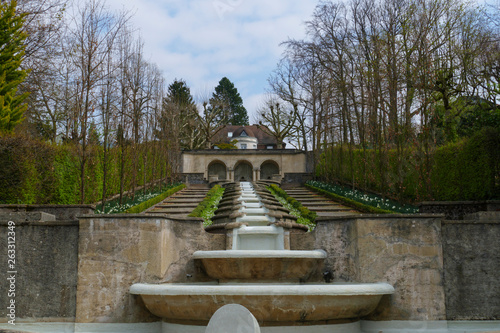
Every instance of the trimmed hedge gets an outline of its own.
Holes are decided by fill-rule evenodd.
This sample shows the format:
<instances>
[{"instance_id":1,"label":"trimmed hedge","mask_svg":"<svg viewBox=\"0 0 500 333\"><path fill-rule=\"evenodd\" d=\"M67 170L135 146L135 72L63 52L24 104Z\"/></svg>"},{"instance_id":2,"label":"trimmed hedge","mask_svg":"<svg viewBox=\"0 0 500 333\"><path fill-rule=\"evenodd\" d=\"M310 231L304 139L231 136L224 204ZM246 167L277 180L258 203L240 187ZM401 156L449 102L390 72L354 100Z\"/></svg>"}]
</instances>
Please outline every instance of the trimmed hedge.
<instances>
[{"instance_id":1,"label":"trimmed hedge","mask_svg":"<svg viewBox=\"0 0 500 333\"><path fill-rule=\"evenodd\" d=\"M286 191L282 189L278 186L274 184L273 184L269 186L275 194L281 197L287 201L294 208L298 211L299 211L302 217L308 220L312 223L314 223L314 222L317 217L317 213L310 210L302 205L301 202L288 195Z\"/></svg>"},{"instance_id":2,"label":"trimmed hedge","mask_svg":"<svg viewBox=\"0 0 500 333\"><path fill-rule=\"evenodd\" d=\"M69 143L55 144L20 136L0 136L0 204L80 204L80 162L81 154L79 145ZM161 142L155 142L140 143L134 150L131 144L122 152L120 147L114 147L108 150L106 192L108 197L120 192L120 182L121 154L124 153L124 192L135 186L141 186L160 179L165 179L173 174L167 162L173 156L167 156ZM85 203L93 204L101 200L103 192L103 147L98 145L88 146L86 155L85 174Z\"/></svg>"},{"instance_id":3,"label":"trimmed hedge","mask_svg":"<svg viewBox=\"0 0 500 333\"><path fill-rule=\"evenodd\" d=\"M212 207L213 196L217 195L220 191L220 189L224 189L219 185L215 185L208 191L206 196L198 205L188 216L193 217L202 217L205 210L206 210L210 208L214 208L216 207Z\"/></svg>"},{"instance_id":4,"label":"trimmed hedge","mask_svg":"<svg viewBox=\"0 0 500 333\"><path fill-rule=\"evenodd\" d=\"M394 212L363 204L354 200L341 196L319 188L308 184L305 184L306 187L336 201L342 202L344 204L355 209L365 213L378 214L393 214Z\"/></svg>"},{"instance_id":5,"label":"trimmed hedge","mask_svg":"<svg viewBox=\"0 0 500 333\"><path fill-rule=\"evenodd\" d=\"M184 184L182 184L169 190L153 198L141 203L126 210L126 213L132 214L136 214L140 213L162 201L173 194L185 188L187 186Z\"/></svg>"},{"instance_id":6,"label":"trimmed hedge","mask_svg":"<svg viewBox=\"0 0 500 333\"><path fill-rule=\"evenodd\" d=\"M415 202L436 200L441 201L474 200L500 199L500 133L496 128L486 127L470 138L465 138L458 142L439 147L429 147L426 153L423 144L418 143L398 154L396 150L354 149L350 152L345 146L330 147L324 151L317 164L316 175L318 179L328 183L336 183L347 184L375 193L381 193L388 197L396 198L401 202Z\"/></svg>"}]
</instances>

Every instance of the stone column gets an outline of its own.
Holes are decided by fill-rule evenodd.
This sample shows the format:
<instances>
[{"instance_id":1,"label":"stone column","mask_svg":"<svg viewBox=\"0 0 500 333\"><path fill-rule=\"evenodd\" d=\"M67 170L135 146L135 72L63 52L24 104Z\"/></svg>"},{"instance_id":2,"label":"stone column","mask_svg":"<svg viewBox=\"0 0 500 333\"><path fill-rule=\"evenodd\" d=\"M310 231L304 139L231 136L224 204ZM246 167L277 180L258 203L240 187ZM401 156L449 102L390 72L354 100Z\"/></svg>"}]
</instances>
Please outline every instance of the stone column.
<instances>
[{"instance_id":1,"label":"stone column","mask_svg":"<svg viewBox=\"0 0 500 333\"><path fill-rule=\"evenodd\" d=\"M260 167L254 167L253 172L254 170L254 175L253 180L256 181L260 180Z\"/></svg>"},{"instance_id":2,"label":"stone column","mask_svg":"<svg viewBox=\"0 0 500 333\"><path fill-rule=\"evenodd\" d=\"M232 167L228 167L227 170L227 179L230 181L234 181L234 169Z\"/></svg>"}]
</instances>

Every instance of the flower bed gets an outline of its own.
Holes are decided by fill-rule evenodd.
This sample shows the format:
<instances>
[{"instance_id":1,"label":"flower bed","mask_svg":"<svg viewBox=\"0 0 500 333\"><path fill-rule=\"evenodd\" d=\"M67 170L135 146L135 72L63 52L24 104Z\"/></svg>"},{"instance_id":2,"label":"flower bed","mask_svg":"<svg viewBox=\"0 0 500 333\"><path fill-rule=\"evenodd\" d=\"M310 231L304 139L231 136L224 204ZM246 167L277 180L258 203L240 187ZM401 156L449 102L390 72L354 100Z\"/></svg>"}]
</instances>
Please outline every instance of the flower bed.
<instances>
[{"instance_id":1,"label":"flower bed","mask_svg":"<svg viewBox=\"0 0 500 333\"><path fill-rule=\"evenodd\" d=\"M188 215L191 217L201 217L205 220L203 224L205 227L212 224L211 218L214 216L214 213L217 208L219 203L222 198L225 189L219 185L216 185L210 189L207 194L203 201Z\"/></svg>"},{"instance_id":2,"label":"flower bed","mask_svg":"<svg viewBox=\"0 0 500 333\"><path fill-rule=\"evenodd\" d=\"M135 197L129 196L124 196L122 201L122 205L119 204L119 199L112 200L108 202L106 202L105 211L102 210L102 205L97 207L94 213L97 214L112 214L123 213L142 203L146 202L164 194L170 190L176 188L180 186L185 187L185 185L181 185L178 183L176 184L172 184L154 187L146 192L142 192L136 193ZM144 210L150 207L148 206L142 210ZM160 200L164 200L166 196ZM177 190L172 193L178 192Z\"/></svg>"},{"instance_id":3,"label":"flower bed","mask_svg":"<svg viewBox=\"0 0 500 333\"><path fill-rule=\"evenodd\" d=\"M327 195L329 194L333 198L362 211L370 213L376 213L380 214L389 213L414 214L419 212L418 207L410 205L403 205L391 199L385 199L374 194L370 194L344 186L327 184L317 181L308 181L306 185L311 188Z\"/></svg>"},{"instance_id":4,"label":"flower bed","mask_svg":"<svg viewBox=\"0 0 500 333\"><path fill-rule=\"evenodd\" d=\"M316 224L314 222L317 216L316 212L311 211L307 208L303 206L299 201L290 196L282 189L276 185L272 185L267 188L279 201L283 206L290 211L290 214L297 217L297 223L305 225L309 228L309 231L313 230Z\"/></svg>"}]
</instances>

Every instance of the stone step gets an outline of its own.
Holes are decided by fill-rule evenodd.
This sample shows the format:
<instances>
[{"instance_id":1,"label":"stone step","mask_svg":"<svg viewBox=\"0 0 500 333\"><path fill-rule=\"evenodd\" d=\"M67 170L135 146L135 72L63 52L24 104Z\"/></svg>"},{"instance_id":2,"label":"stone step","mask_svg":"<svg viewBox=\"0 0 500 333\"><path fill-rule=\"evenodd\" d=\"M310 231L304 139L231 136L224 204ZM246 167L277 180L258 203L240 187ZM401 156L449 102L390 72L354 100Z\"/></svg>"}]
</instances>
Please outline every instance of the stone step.
<instances>
[{"instance_id":1,"label":"stone step","mask_svg":"<svg viewBox=\"0 0 500 333\"><path fill-rule=\"evenodd\" d=\"M317 216L320 217L333 217L346 216L359 215L360 213L356 211L352 211L352 210L350 211L331 212L317 212Z\"/></svg>"},{"instance_id":2,"label":"stone step","mask_svg":"<svg viewBox=\"0 0 500 333\"><path fill-rule=\"evenodd\" d=\"M299 201L305 206L325 206L338 205L338 203L332 201L328 201L310 200L303 201L301 200L297 200Z\"/></svg>"},{"instance_id":3,"label":"stone step","mask_svg":"<svg viewBox=\"0 0 500 333\"><path fill-rule=\"evenodd\" d=\"M327 212L332 211L330 212L343 211L349 211L353 210L352 208L344 206L323 206L319 207L315 206L305 206L310 210L316 212Z\"/></svg>"},{"instance_id":4,"label":"stone step","mask_svg":"<svg viewBox=\"0 0 500 333\"><path fill-rule=\"evenodd\" d=\"M180 207L194 207L198 206L199 202L187 203L178 203L170 201L165 201L163 202L158 204L154 207L171 207L175 205L175 206Z\"/></svg>"},{"instance_id":5,"label":"stone step","mask_svg":"<svg viewBox=\"0 0 500 333\"><path fill-rule=\"evenodd\" d=\"M203 200L206 196L207 195L203 195L185 194L179 194L181 195L176 195L171 198L176 199L199 199Z\"/></svg>"},{"instance_id":6,"label":"stone step","mask_svg":"<svg viewBox=\"0 0 500 333\"><path fill-rule=\"evenodd\" d=\"M173 207L175 208L155 208L148 212L151 213L157 213L174 214L189 214L194 210L190 208L177 208Z\"/></svg>"},{"instance_id":7,"label":"stone step","mask_svg":"<svg viewBox=\"0 0 500 333\"><path fill-rule=\"evenodd\" d=\"M171 198L173 199L168 201L168 202L183 203L198 203L203 200L201 199L194 199L182 198L176 199L178 198Z\"/></svg>"}]
</instances>

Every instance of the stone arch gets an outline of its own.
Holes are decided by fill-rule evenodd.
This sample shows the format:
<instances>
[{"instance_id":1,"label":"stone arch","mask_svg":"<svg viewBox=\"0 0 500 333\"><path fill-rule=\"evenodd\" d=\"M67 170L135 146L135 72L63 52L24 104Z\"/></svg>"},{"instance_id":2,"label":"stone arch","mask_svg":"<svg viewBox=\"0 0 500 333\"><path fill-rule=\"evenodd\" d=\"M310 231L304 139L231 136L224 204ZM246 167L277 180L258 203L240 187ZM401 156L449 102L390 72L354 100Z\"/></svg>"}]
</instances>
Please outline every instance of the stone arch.
<instances>
[{"instance_id":1,"label":"stone arch","mask_svg":"<svg viewBox=\"0 0 500 333\"><path fill-rule=\"evenodd\" d=\"M213 160L208 166L208 178L215 177L215 176L219 177L216 179L221 180L227 179L227 169L225 163L219 160Z\"/></svg>"},{"instance_id":2,"label":"stone arch","mask_svg":"<svg viewBox=\"0 0 500 333\"><path fill-rule=\"evenodd\" d=\"M234 181L253 181L253 168L252 164L248 161L240 161L235 165L234 172Z\"/></svg>"},{"instance_id":3,"label":"stone arch","mask_svg":"<svg viewBox=\"0 0 500 333\"><path fill-rule=\"evenodd\" d=\"M265 180L269 180L273 179L273 175L280 174L280 168L277 162L276 162L272 160L267 160L262 163L260 167L260 179Z\"/></svg>"}]
</instances>

